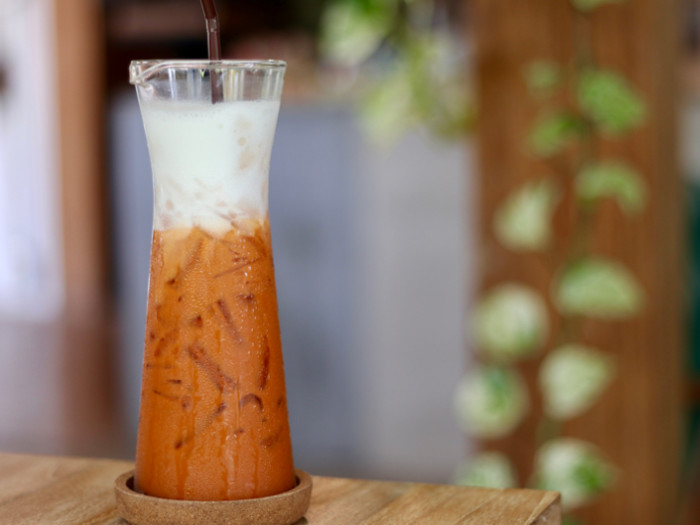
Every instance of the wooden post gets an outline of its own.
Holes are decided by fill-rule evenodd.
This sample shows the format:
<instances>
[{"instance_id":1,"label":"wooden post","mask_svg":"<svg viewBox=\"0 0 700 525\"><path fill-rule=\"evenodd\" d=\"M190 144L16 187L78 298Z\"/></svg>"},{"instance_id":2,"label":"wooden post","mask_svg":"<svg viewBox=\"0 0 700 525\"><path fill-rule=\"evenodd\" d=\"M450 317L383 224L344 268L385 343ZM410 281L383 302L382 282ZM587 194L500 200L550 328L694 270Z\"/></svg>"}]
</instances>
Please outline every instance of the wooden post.
<instances>
[{"instance_id":1,"label":"wooden post","mask_svg":"<svg viewBox=\"0 0 700 525\"><path fill-rule=\"evenodd\" d=\"M594 407L564 425L563 433L593 442L620 471L617 485L597 502L575 513L589 523L598 525L623 523L646 524L674 523L676 513L682 443L681 439L683 322L682 285L684 279L681 182L676 161L676 120L675 116L678 3L659 0L632 0L601 6L590 16L595 60L602 67L614 69L625 75L647 104L645 124L620 140L600 140L597 145L600 155L624 159L643 175L650 199L644 212L633 220L626 220L615 204L602 203L594 236L592 252L624 262L637 277L648 296L642 315L623 321L582 321L581 330L585 341L617 356L618 376ZM534 60L546 59L568 66L574 57L574 28L569 0L473 0L471 24L476 37L476 72L479 121L477 137L479 156L480 289L511 279L530 285L549 298L554 270L561 261L559 250L567 234L566 223L574 218L572 202L563 202L554 216L557 239L548 255L515 254L497 243L492 228L494 211L511 189L546 172L546 165L528 152L528 138L541 106L528 92L522 70ZM541 361L535 360L519 366L526 377L535 408L526 421L509 437L485 443L483 447L505 451L516 463L522 484L529 482L535 449L537 420L542 409L535 378ZM549 299L550 317L556 325L556 314Z\"/></svg>"},{"instance_id":2,"label":"wooden post","mask_svg":"<svg viewBox=\"0 0 700 525\"><path fill-rule=\"evenodd\" d=\"M115 376L110 362L114 336L112 329L116 324L109 319L111 300L107 276L109 239L106 226L107 221L104 171L105 65L102 3L96 0L53 0L55 22L57 95L60 169L66 299L62 328L63 332L62 353L65 365L62 375L64 379L64 418L69 452L89 454L121 449L122 429L118 426L112 381Z\"/></svg>"},{"instance_id":3,"label":"wooden post","mask_svg":"<svg viewBox=\"0 0 700 525\"><path fill-rule=\"evenodd\" d=\"M66 287L66 313L69 324L84 326L102 322L106 302L106 248L104 194L104 148L103 144L104 96L104 80L105 74L101 3L94 0L54 0L54 10L56 21L56 50L57 98L59 114L59 138L60 164L63 198L64 256Z\"/></svg>"}]
</instances>

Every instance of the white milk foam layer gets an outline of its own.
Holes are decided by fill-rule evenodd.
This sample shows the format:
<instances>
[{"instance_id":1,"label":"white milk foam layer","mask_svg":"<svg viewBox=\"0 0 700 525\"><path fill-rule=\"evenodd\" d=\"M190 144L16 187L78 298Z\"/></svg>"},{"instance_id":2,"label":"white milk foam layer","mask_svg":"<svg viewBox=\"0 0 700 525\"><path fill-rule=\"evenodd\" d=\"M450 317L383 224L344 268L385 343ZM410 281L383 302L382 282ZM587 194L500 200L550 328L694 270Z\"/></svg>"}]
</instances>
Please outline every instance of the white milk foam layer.
<instances>
[{"instance_id":1,"label":"white milk foam layer","mask_svg":"<svg viewBox=\"0 0 700 525\"><path fill-rule=\"evenodd\" d=\"M161 230L199 226L213 233L222 233L230 229L232 221L241 218L266 218L268 210L268 185L269 163L279 108L279 101L236 101L217 103L155 101L141 103L141 111L145 127L154 181L154 229Z\"/></svg>"}]
</instances>

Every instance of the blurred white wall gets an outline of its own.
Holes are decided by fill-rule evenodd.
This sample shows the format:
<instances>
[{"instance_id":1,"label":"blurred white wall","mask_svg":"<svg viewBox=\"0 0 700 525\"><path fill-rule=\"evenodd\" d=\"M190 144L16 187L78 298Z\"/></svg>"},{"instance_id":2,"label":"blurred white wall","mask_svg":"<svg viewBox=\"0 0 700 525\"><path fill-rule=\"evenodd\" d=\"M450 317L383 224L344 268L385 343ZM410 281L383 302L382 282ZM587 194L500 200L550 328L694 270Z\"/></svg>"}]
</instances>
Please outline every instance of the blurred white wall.
<instances>
[{"instance_id":1,"label":"blurred white wall","mask_svg":"<svg viewBox=\"0 0 700 525\"><path fill-rule=\"evenodd\" d=\"M384 151L365 145L358 171L362 187L357 204L359 228L363 232L360 266L365 277L359 284L362 299L358 329L361 335L358 347L361 364L361 445L366 468L373 476L448 482L456 461L462 458L465 442L455 423L452 411L452 393L466 363L464 339L464 311L472 274L469 176L471 152L464 142L443 144L416 132L407 136L390 150Z\"/></svg>"},{"instance_id":2,"label":"blurred white wall","mask_svg":"<svg viewBox=\"0 0 700 525\"><path fill-rule=\"evenodd\" d=\"M64 299L62 230L61 225L60 175L57 151L57 118L53 3L45 0L0 0L0 66L4 71L4 86L0 88L0 248L0 320L43 322L54 320L61 312Z\"/></svg>"}]
</instances>

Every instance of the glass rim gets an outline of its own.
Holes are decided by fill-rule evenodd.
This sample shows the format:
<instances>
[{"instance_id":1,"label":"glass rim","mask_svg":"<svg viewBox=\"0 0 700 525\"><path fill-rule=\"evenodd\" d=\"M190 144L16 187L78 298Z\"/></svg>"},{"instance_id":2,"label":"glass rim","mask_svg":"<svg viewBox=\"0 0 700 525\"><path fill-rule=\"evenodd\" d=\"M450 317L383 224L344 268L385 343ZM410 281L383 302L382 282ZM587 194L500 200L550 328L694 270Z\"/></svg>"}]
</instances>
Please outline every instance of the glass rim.
<instances>
[{"instance_id":1,"label":"glass rim","mask_svg":"<svg viewBox=\"0 0 700 525\"><path fill-rule=\"evenodd\" d=\"M166 69L187 70L239 70L243 71L268 70L284 71L287 65L286 61L274 59L228 59L224 60L192 59L146 59L131 61L129 69L130 73L130 83L135 84L141 83L156 73Z\"/></svg>"}]
</instances>

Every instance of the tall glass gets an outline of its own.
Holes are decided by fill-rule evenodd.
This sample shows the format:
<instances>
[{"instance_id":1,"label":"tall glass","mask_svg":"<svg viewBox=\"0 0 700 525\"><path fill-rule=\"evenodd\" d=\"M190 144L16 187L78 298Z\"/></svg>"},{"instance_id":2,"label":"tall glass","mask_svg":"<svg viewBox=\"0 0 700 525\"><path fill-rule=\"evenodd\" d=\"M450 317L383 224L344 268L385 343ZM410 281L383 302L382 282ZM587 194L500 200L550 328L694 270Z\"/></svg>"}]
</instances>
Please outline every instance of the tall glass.
<instances>
[{"instance_id":1,"label":"tall glass","mask_svg":"<svg viewBox=\"0 0 700 525\"><path fill-rule=\"evenodd\" d=\"M167 498L194 500L225 500L261 497L287 491L295 485L268 215L268 172L285 68L284 62L201 61L139 61L131 64L130 80L136 87L151 160L154 190L154 212L149 293L135 477L136 488L145 494Z\"/></svg>"}]
</instances>

